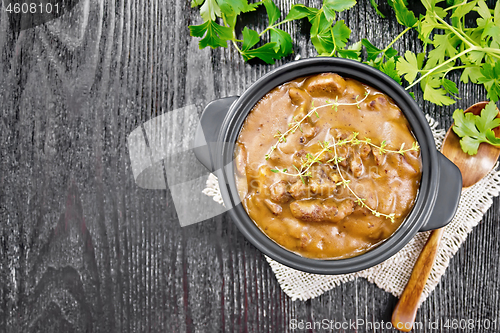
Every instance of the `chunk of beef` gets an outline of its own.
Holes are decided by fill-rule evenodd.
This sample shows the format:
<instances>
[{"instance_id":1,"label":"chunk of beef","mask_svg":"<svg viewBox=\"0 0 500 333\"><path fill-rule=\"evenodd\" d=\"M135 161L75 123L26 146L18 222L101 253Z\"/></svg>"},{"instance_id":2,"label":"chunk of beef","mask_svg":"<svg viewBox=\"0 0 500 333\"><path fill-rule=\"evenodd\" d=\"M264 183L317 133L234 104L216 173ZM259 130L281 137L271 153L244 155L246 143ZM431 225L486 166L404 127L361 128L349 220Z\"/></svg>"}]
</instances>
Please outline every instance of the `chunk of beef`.
<instances>
[{"instance_id":1,"label":"chunk of beef","mask_svg":"<svg viewBox=\"0 0 500 333\"><path fill-rule=\"evenodd\" d=\"M299 88L293 87L292 86L289 90L289 96L293 104L299 106L305 104L309 105L311 101L311 96L304 90Z\"/></svg>"},{"instance_id":2,"label":"chunk of beef","mask_svg":"<svg viewBox=\"0 0 500 333\"><path fill-rule=\"evenodd\" d=\"M309 193L308 187L300 180L297 181L297 182L291 185L288 192L293 198L297 200L302 199L308 197Z\"/></svg>"},{"instance_id":3,"label":"chunk of beef","mask_svg":"<svg viewBox=\"0 0 500 333\"><path fill-rule=\"evenodd\" d=\"M319 131L319 129L315 126L309 123L306 122L301 125L302 132L301 130L299 134L298 132L298 139L299 143L303 145L307 144L310 140L316 136Z\"/></svg>"},{"instance_id":4,"label":"chunk of beef","mask_svg":"<svg viewBox=\"0 0 500 333\"><path fill-rule=\"evenodd\" d=\"M263 165L258 168L257 172L253 172L250 176L250 180L248 184L248 188L250 192L254 192L258 194L264 194L269 195L269 188L272 184L277 182L283 180L286 176L282 174L272 172L270 167L266 165Z\"/></svg>"},{"instance_id":5,"label":"chunk of beef","mask_svg":"<svg viewBox=\"0 0 500 333\"><path fill-rule=\"evenodd\" d=\"M312 199L314 200L295 201L290 204L290 209L294 217L305 222L338 222L354 212L354 201L347 199L338 204L330 199L323 200L319 199Z\"/></svg>"},{"instance_id":6,"label":"chunk of beef","mask_svg":"<svg viewBox=\"0 0 500 333\"><path fill-rule=\"evenodd\" d=\"M380 95L380 96L375 97L374 99L367 103L368 105L368 109L371 110L378 111L382 111L386 109L388 105L388 102L386 98L385 97Z\"/></svg>"},{"instance_id":7,"label":"chunk of beef","mask_svg":"<svg viewBox=\"0 0 500 333\"><path fill-rule=\"evenodd\" d=\"M346 87L344 91L344 95L348 98L351 103L354 103L361 102L364 98L367 91L365 86L360 84L356 81L352 79L348 78L346 78Z\"/></svg>"},{"instance_id":8,"label":"chunk of beef","mask_svg":"<svg viewBox=\"0 0 500 333\"><path fill-rule=\"evenodd\" d=\"M304 123L302 126L302 136L303 136L308 139L310 139L314 137L318 132L319 131L317 127L308 123Z\"/></svg>"},{"instance_id":9,"label":"chunk of beef","mask_svg":"<svg viewBox=\"0 0 500 333\"><path fill-rule=\"evenodd\" d=\"M265 199L264 202L265 204L271 212L275 215L280 215L282 212L282 207L278 204L274 203L270 200L269 199Z\"/></svg>"},{"instance_id":10,"label":"chunk of beef","mask_svg":"<svg viewBox=\"0 0 500 333\"><path fill-rule=\"evenodd\" d=\"M271 200L277 203L284 203L288 202L291 198L288 192L287 191L287 183L284 181L280 181L271 185L269 189L270 189L270 196Z\"/></svg>"},{"instance_id":11,"label":"chunk of beef","mask_svg":"<svg viewBox=\"0 0 500 333\"><path fill-rule=\"evenodd\" d=\"M369 178L364 178L356 181L356 185L355 186L357 195L364 199L364 204L370 208L378 210L379 201L376 187L378 186L376 182ZM370 215L371 211L366 207L356 204L355 211L363 214L364 215Z\"/></svg>"},{"instance_id":12,"label":"chunk of beef","mask_svg":"<svg viewBox=\"0 0 500 333\"><path fill-rule=\"evenodd\" d=\"M376 148L372 150L373 154L376 164L380 166L381 165L384 163L385 159L385 154L382 154L378 148Z\"/></svg>"},{"instance_id":13,"label":"chunk of beef","mask_svg":"<svg viewBox=\"0 0 500 333\"><path fill-rule=\"evenodd\" d=\"M360 155L358 153L354 153L351 157L349 161L349 166L354 176L354 177L358 178L362 175L364 168Z\"/></svg>"},{"instance_id":14,"label":"chunk of beef","mask_svg":"<svg viewBox=\"0 0 500 333\"><path fill-rule=\"evenodd\" d=\"M388 164L394 169L397 171L398 169L401 174L411 175L417 173L417 171L413 165L408 162L411 161L411 157L410 152L406 152L404 156L399 154L391 154L391 155L387 157Z\"/></svg>"},{"instance_id":15,"label":"chunk of beef","mask_svg":"<svg viewBox=\"0 0 500 333\"><path fill-rule=\"evenodd\" d=\"M303 149L294 153L293 158L293 164L299 168L307 159L307 152Z\"/></svg>"},{"instance_id":16,"label":"chunk of beef","mask_svg":"<svg viewBox=\"0 0 500 333\"><path fill-rule=\"evenodd\" d=\"M297 108L294 112L294 117L301 119L308 113L310 108L311 102L311 96L304 90L296 87L292 87L289 91L289 96L293 104L297 106Z\"/></svg>"},{"instance_id":17,"label":"chunk of beef","mask_svg":"<svg viewBox=\"0 0 500 333\"><path fill-rule=\"evenodd\" d=\"M371 146L365 143L361 143L359 146L359 154L362 159L367 158L371 151Z\"/></svg>"},{"instance_id":18,"label":"chunk of beef","mask_svg":"<svg viewBox=\"0 0 500 333\"><path fill-rule=\"evenodd\" d=\"M342 95L344 91L346 86L346 82L342 77L337 74L331 73L324 73L308 78L305 82L306 91L313 97L328 97L333 98L334 96L338 96Z\"/></svg>"},{"instance_id":19,"label":"chunk of beef","mask_svg":"<svg viewBox=\"0 0 500 333\"><path fill-rule=\"evenodd\" d=\"M345 130L340 129L336 128L334 128L330 130L330 134L336 139L336 141L347 139L352 133Z\"/></svg>"},{"instance_id":20,"label":"chunk of beef","mask_svg":"<svg viewBox=\"0 0 500 333\"><path fill-rule=\"evenodd\" d=\"M341 160L338 164L344 167L348 166L347 165L347 160L350 155L350 147L346 145L343 145L336 148L337 152L337 155Z\"/></svg>"},{"instance_id":21,"label":"chunk of beef","mask_svg":"<svg viewBox=\"0 0 500 333\"><path fill-rule=\"evenodd\" d=\"M317 165L312 168L312 177L310 177L308 182L311 193L318 196L327 197L331 196L334 192L336 188L336 182L331 179L330 174L331 169L325 165Z\"/></svg>"},{"instance_id":22,"label":"chunk of beef","mask_svg":"<svg viewBox=\"0 0 500 333\"><path fill-rule=\"evenodd\" d=\"M398 118L402 115L401 110L397 107L394 106L387 98L387 97L380 95L376 95L371 101L367 102L368 110L383 112L386 117L391 118Z\"/></svg>"}]
</instances>

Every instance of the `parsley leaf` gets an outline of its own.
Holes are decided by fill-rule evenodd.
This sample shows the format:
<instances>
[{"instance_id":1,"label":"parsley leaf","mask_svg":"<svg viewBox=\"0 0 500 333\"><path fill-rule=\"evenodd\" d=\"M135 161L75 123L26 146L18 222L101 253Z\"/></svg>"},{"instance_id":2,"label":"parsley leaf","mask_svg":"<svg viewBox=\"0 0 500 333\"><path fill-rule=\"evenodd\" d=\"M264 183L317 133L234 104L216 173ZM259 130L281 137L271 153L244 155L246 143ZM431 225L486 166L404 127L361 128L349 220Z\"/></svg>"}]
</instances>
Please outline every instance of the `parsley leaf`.
<instances>
[{"instance_id":1,"label":"parsley leaf","mask_svg":"<svg viewBox=\"0 0 500 333\"><path fill-rule=\"evenodd\" d=\"M246 51L248 50L260 41L260 37L258 33L254 30L252 30L247 27L245 27L242 34L243 34L243 38L242 51Z\"/></svg>"},{"instance_id":2,"label":"parsley leaf","mask_svg":"<svg viewBox=\"0 0 500 333\"><path fill-rule=\"evenodd\" d=\"M227 41L233 38L232 30L228 27L225 27L218 24L215 21L209 20L200 25L196 26L189 26L191 36L200 37L204 37L199 43L199 48L202 49L208 46L212 48L221 47L227 47Z\"/></svg>"},{"instance_id":3,"label":"parsley leaf","mask_svg":"<svg viewBox=\"0 0 500 333\"><path fill-rule=\"evenodd\" d=\"M441 88L441 81L436 77L430 76L425 79L421 81L421 86L424 93L424 99L425 99L439 106L444 105L450 105L456 102L453 99L446 95L447 91Z\"/></svg>"},{"instance_id":4,"label":"parsley leaf","mask_svg":"<svg viewBox=\"0 0 500 333\"><path fill-rule=\"evenodd\" d=\"M217 0L217 4L218 3L221 10L225 15L229 16L233 16L252 11L255 11L260 4L261 3L254 3L250 4L245 0Z\"/></svg>"},{"instance_id":5,"label":"parsley leaf","mask_svg":"<svg viewBox=\"0 0 500 333\"><path fill-rule=\"evenodd\" d=\"M192 0L191 5L192 8L199 6L203 4L204 0Z\"/></svg>"},{"instance_id":6,"label":"parsley leaf","mask_svg":"<svg viewBox=\"0 0 500 333\"><path fill-rule=\"evenodd\" d=\"M270 29L270 38L272 43L274 43L274 48L275 52L279 55L278 59L292 53L292 49L293 43L290 35L286 32L282 30L275 27L270 27L281 17L281 12L279 8L275 5L273 1L269 0L264 0L263 2L268 16Z\"/></svg>"},{"instance_id":7,"label":"parsley leaf","mask_svg":"<svg viewBox=\"0 0 500 333\"><path fill-rule=\"evenodd\" d=\"M270 31L270 35L271 41L272 42L276 43L275 47L275 51L280 54L281 57L286 56L292 53L292 48L293 44L290 34L280 29L276 28L272 28Z\"/></svg>"},{"instance_id":8,"label":"parsley leaf","mask_svg":"<svg viewBox=\"0 0 500 333\"><path fill-rule=\"evenodd\" d=\"M265 62L269 64L274 64L276 59L280 59L280 55L275 52L275 43L268 43L258 48L242 51L241 53L245 61L255 58L259 58Z\"/></svg>"},{"instance_id":9,"label":"parsley leaf","mask_svg":"<svg viewBox=\"0 0 500 333\"><path fill-rule=\"evenodd\" d=\"M389 76L393 79L400 84L401 84L401 78L398 73L396 69L396 63L395 58L390 58L388 61L381 65L380 70Z\"/></svg>"},{"instance_id":10,"label":"parsley leaf","mask_svg":"<svg viewBox=\"0 0 500 333\"><path fill-rule=\"evenodd\" d=\"M274 24L280 17L281 16L281 12L277 6L275 5L273 1L269 0L264 0L263 3L266 9L267 14L269 19L269 24L270 26Z\"/></svg>"},{"instance_id":11,"label":"parsley leaf","mask_svg":"<svg viewBox=\"0 0 500 333\"><path fill-rule=\"evenodd\" d=\"M445 57L454 57L457 53L456 47L459 41L457 37L452 36L450 32L447 34L435 34L433 43L434 49L429 52L429 58L428 63L432 63L432 66L445 61Z\"/></svg>"},{"instance_id":12,"label":"parsley leaf","mask_svg":"<svg viewBox=\"0 0 500 333\"><path fill-rule=\"evenodd\" d=\"M360 61L361 48L362 46L361 42L357 42L347 47L346 49L342 50L338 50L338 55L343 58L347 58Z\"/></svg>"},{"instance_id":13,"label":"parsley leaf","mask_svg":"<svg viewBox=\"0 0 500 333\"><path fill-rule=\"evenodd\" d=\"M367 54L367 59L368 61L373 60L382 52L382 50L374 46L369 40L365 38L361 42L363 46L365 46Z\"/></svg>"},{"instance_id":14,"label":"parsley leaf","mask_svg":"<svg viewBox=\"0 0 500 333\"><path fill-rule=\"evenodd\" d=\"M497 1L496 5L494 9L494 21L495 25L500 26L500 2Z\"/></svg>"},{"instance_id":15,"label":"parsley leaf","mask_svg":"<svg viewBox=\"0 0 500 333\"><path fill-rule=\"evenodd\" d=\"M356 4L356 0L324 0L323 3L323 10L328 21L332 21L335 20L336 16L335 12L341 12L348 9L352 7Z\"/></svg>"},{"instance_id":16,"label":"parsley leaf","mask_svg":"<svg viewBox=\"0 0 500 333\"><path fill-rule=\"evenodd\" d=\"M328 56L335 49L334 43L332 37L332 31L331 22L326 19L324 12L320 12L312 19L311 36L311 41L316 49L319 55L323 55Z\"/></svg>"},{"instance_id":17,"label":"parsley leaf","mask_svg":"<svg viewBox=\"0 0 500 333\"><path fill-rule=\"evenodd\" d=\"M385 54L387 58L392 58L396 56L397 56L398 52L398 51L391 47L389 48L385 51Z\"/></svg>"},{"instance_id":18,"label":"parsley leaf","mask_svg":"<svg viewBox=\"0 0 500 333\"><path fill-rule=\"evenodd\" d=\"M411 83L414 81L419 71L419 67L416 55L410 51L406 51L404 57L399 58L397 63L396 68L400 76L404 76L405 80Z\"/></svg>"},{"instance_id":19,"label":"parsley leaf","mask_svg":"<svg viewBox=\"0 0 500 333\"><path fill-rule=\"evenodd\" d=\"M443 77L441 83L447 93L454 95L457 95L459 92L455 82L452 81Z\"/></svg>"},{"instance_id":20,"label":"parsley leaf","mask_svg":"<svg viewBox=\"0 0 500 333\"><path fill-rule=\"evenodd\" d=\"M350 36L351 32L351 31L345 24L344 20L339 20L341 21L337 21L331 30L332 32L332 36L334 44L337 49L343 49L346 45Z\"/></svg>"},{"instance_id":21,"label":"parsley leaf","mask_svg":"<svg viewBox=\"0 0 500 333\"><path fill-rule=\"evenodd\" d=\"M378 7L378 5L375 0L370 0L370 3L375 10L376 12L380 17L385 18L385 15L381 12L380 11Z\"/></svg>"},{"instance_id":22,"label":"parsley leaf","mask_svg":"<svg viewBox=\"0 0 500 333\"><path fill-rule=\"evenodd\" d=\"M454 122L453 131L461 138L460 143L462 150L468 154L473 155L477 154L480 143L484 142L495 146L500 147L500 138L497 138L493 130L500 125L500 120L498 117L498 110L494 102L489 102L479 116L469 112L467 113L460 109L455 110L453 114Z\"/></svg>"},{"instance_id":23,"label":"parsley leaf","mask_svg":"<svg viewBox=\"0 0 500 333\"><path fill-rule=\"evenodd\" d=\"M467 14L476 6L477 2L477 0L475 0L464 4L462 4L455 9L451 17L452 18L462 18Z\"/></svg>"},{"instance_id":24,"label":"parsley leaf","mask_svg":"<svg viewBox=\"0 0 500 333\"><path fill-rule=\"evenodd\" d=\"M446 76L453 71L461 71L460 80L465 83L471 82L483 85L491 101L498 101L500 97L500 1L497 1L494 9L489 9L485 0L420 0L425 8L425 12L417 16L409 9L407 0L388 0L388 4L393 8L397 22L407 27L393 39L387 47L379 48L366 39L347 47L352 32L343 20L336 21L337 13L350 8L356 4L356 0L322 0L322 7L318 9L300 4L293 4L284 20L280 21L282 13L275 0L263 0L251 3L246 0L191 0L191 7L200 6L200 14L205 23L190 27L191 35L202 38L199 43L200 48L209 47L227 47L227 42L231 41L235 48L245 59L259 58L270 64L293 52L293 38L279 25L292 21L307 18L311 25L310 32L310 39L318 54L322 56L336 56L362 61L382 71L400 83L403 77L409 84L407 90L420 83L424 99L439 105L450 105L458 98L457 82L450 81ZM268 26L261 30L251 30L244 26L242 40L238 39L235 28L239 14L255 10L259 5L264 5L268 18ZM423 52L417 54L407 50L403 57L399 57L397 51L391 46L410 30L415 30L423 44ZM361 45L366 48L366 61L361 53ZM375 1L371 0L372 5L377 9Z\"/></svg>"},{"instance_id":25,"label":"parsley leaf","mask_svg":"<svg viewBox=\"0 0 500 333\"><path fill-rule=\"evenodd\" d=\"M485 21L489 20L491 18L491 14L487 5L485 1L483 0L481 0L477 2L478 7L477 12ZM480 25L480 23L477 24Z\"/></svg>"},{"instance_id":26,"label":"parsley leaf","mask_svg":"<svg viewBox=\"0 0 500 333\"><path fill-rule=\"evenodd\" d=\"M396 16L397 19L400 24L409 27L414 27L417 22L418 21L413 12L409 10L408 9L403 1L404 0L394 0L393 3L393 9L395 10Z\"/></svg>"},{"instance_id":27,"label":"parsley leaf","mask_svg":"<svg viewBox=\"0 0 500 333\"><path fill-rule=\"evenodd\" d=\"M466 84L470 81L469 80L474 83L478 83L478 79L483 75L480 70L481 68L478 66L470 65L464 69L461 76L460 80Z\"/></svg>"},{"instance_id":28,"label":"parsley leaf","mask_svg":"<svg viewBox=\"0 0 500 333\"><path fill-rule=\"evenodd\" d=\"M200 9L200 14L204 21L214 21L216 18L221 16L221 10L216 0L206 0L203 4Z\"/></svg>"},{"instance_id":29,"label":"parsley leaf","mask_svg":"<svg viewBox=\"0 0 500 333\"><path fill-rule=\"evenodd\" d=\"M484 84L488 92L488 98L496 103L500 97L500 62L496 62L493 66L488 63L483 64L483 66L480 70L482 77L478 77L478 82Z\"/></svg>"},{"instance_id":30,"label":"parsley leaf","mask_svg":"<svg viewBox=\"0 0 500 333\"><path fill-rule=\"evenodd\" d=\"M318 9L314 8L306 7L305 5L299 4L294 4L291 8L285 19L288 20L296 20L301 19L306 17L310 20L316 16L318 12Z\"/></svg>"}]
</instances>

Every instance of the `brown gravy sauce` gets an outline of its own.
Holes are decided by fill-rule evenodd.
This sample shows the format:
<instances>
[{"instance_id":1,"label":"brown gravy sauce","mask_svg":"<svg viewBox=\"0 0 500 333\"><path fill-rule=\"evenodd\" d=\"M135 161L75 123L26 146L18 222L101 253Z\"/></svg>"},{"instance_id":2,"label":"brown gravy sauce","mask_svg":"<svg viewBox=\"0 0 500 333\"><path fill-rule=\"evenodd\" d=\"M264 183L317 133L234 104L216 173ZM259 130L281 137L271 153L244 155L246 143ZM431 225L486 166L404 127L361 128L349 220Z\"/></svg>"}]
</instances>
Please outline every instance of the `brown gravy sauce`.
<instances>
[{"instance_id":1,"label":"brown gravy sauce","mask_svg":"<svg viewBox=\"0 0 500 333\"><path fill-rule=\"evenodd\" d=\"M323 259L338 259L356 256L369 250L391 236L399 227L411 210L416 199L421 177L420 149L409 150L402 154L383 151L365 142L357 143L352 140L356 132L359 140L370 139L372 144L379 147L385 144L385 150L409 149L416 141L402 112L388 96L373 88L354 80L330 72L291 81L273 89L257 103L246 119L237 142L235 154L235 177L242 204L252 220L271 239L283 247L305 257ZM285 136L287 142L280 142L271 153L271 147L277 143L280 136L305 116L298 130ZM319 162L309 163L309 170L301 177L294 175L307 168L307 159L316 158ZM325 141L330 145L329 151L323 151ZM359 198L367 206L359 205Z\"/></svg>"}]
</instances>

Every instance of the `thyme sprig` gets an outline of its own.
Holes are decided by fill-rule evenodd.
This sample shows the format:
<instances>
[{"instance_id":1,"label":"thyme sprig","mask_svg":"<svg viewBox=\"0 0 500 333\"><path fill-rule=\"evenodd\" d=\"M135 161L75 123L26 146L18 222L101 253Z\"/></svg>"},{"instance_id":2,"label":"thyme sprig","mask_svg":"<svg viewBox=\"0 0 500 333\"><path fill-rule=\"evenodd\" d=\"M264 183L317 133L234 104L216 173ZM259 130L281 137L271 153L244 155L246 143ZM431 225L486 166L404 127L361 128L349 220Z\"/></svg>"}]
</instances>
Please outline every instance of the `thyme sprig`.
<instances>
[{"instance_id":1,"label":"thyme sprig","mask_svg":"<svg viewBox=\"0 0 500 333\"><path fill-rule=\"evenodd\" d=\"M341 171L338 163L339 163L336 157L338 156L337 151L337 145L334 137L332 137L333 141L334 153L334 162L337 168L340 177L342 181L336 184L338 185L342 185L349 190L349 191L356 199L356 203L360 206L367 209L374 215L377 217L383 216L387 219L390 219L392 223L394 223L395 215L394 213L389 214L385 214L378 211L370 207L365 203L366 199L359 197L355 192L349 185L350 180L346 180Z\"/></svg>"},{"instance_id":2,"label":"thyme sprig","mask_svg":"<svg viewBox=\"0 0 500 333\"><path fill-rule=\"evenodd\" d=\"M404 149L405 145L404 142L398 150L386 149L387 145L385 140L379 145L372 143L370 138L362 139L358 138L359 133L353 132L350 138L337 141L332 135L333 142L327 141L319 141L319 143L322 148L323 149L315 154L307 153L305 159L299 169L297 166L293 165L297 173L291 173L286 169L271 169L272 172L277 173L281 173L290 176L300 177L301 181L305 184L305 178L313 176L312 175L310 168L317 163L322 165L321 156L326 152L334 153L334 157L325 163L334 163L341 179L341 181L336 183L336 186L343 186L348 189L351 194L356 198L355 202L362 207L368 209L371 213L377 217L381 216L391 220L391 222L394 222L395 214L384 214L370 207L365 203L366 199L359 197L349 185L350 181L345 178L340 169L339 165L345 158L340 156L337 152L337 147L343 146L348 144L357 145L364 143L376 149L378 149L381 154L392 153L403 155L407 152L412 151L418 151L420 147L415 141L410 148Z\"/></svg>"},{"instance_id":3,"label":"thyme sprig","mask_svg":"<svg viewBox=\"0 0 500 333\"><path fill-rule=\"evenodd\" d=\"M368 94L365 94L363 99L358 101L359 94L356 97L356 103L338 103L338 95L334 102L327 100L325 104L320 106L314 107L314 101L311 104L312 109L300 120L294 117L292 122L288 124L289 128L286 132L282 133L279 131L273 136L278 138L278 139L275 145L271 146L269 152L265 155L265 159L268 160L273 152L277 148L280 143L286 143L286 137L290 134L294 134L298 128L302 133L302 129L301 125L305 120L309 118L314 114L319 119L318 109L330 106L336 111L338 111L338 106L356 106L360 109L360 104L367 98Z\"/></svg>"},{"instance_id":4,"label":"thyme sprig","mask_svg":"<svg viewBox=\"0 0 500 333\"><path fill-rule=\"evenodd\" d=\"M358 145L362 143L369 145L374 148L378 149L381 154L392 153L396 153L404 156L405 153L411 151L418 151L420 147L417 142L413 142L410 148L405 149L405 143L403 142L401 146L398 150L387 149L387 144L385 140L381 142L380 146L372 143L370 138L362 139L358 138L359 133L353 132L352 138L339 141L335 146L341 146L350 143L354 145Z\"/></svg>"},{"instance_id":5,"label":"thyme sprig","mask_svg":"<svg viewBox=\"0 0 500 333\"><path fill-rule=\"evenodd\" d=\"M330 142L326 141L320 141L319 143L322 148L322 150L315 154L307 153L306 158L303 162L299 169L296 165L292 166L296 169L297 173L289 173L287 169L280 170L278 169L271 169L271 171L276 173L280 173L291 176L296 176L300 177L301 181L305 184L305 177L311 177L312 175L310 170L313 165L317 163L322 164L320 160L323 153L328 152L332 153Z\"/></svg>"}]
</instances>

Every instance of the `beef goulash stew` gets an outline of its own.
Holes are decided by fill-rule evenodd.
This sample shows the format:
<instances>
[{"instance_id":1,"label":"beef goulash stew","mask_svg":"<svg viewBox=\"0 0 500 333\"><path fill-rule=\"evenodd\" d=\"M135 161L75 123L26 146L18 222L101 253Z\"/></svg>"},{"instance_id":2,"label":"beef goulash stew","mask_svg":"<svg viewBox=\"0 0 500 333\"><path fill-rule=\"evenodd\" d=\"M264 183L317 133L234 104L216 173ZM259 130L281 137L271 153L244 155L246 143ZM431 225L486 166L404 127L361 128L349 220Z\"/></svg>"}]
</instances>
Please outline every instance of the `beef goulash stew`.
<instances>
[{"instance_id":1,"label":"beef goulash stew","mask_svg":"<svg viewBox=\"0 0 500 333\"><path fill-rule=\"evenodd\" d=\"M371 87L349 78L345 78L333 73L324 73L288 82L272 90L259 101L247 117L237 140L235 152L235 178L242 203L249 216L266 235L281 246L305 257L321 259L338 259L356 256L369 250L393 234L411 210L416 198L421 178L421 164L419 147L402 112L388 96Z\"/></svg>"}]
</instances>

